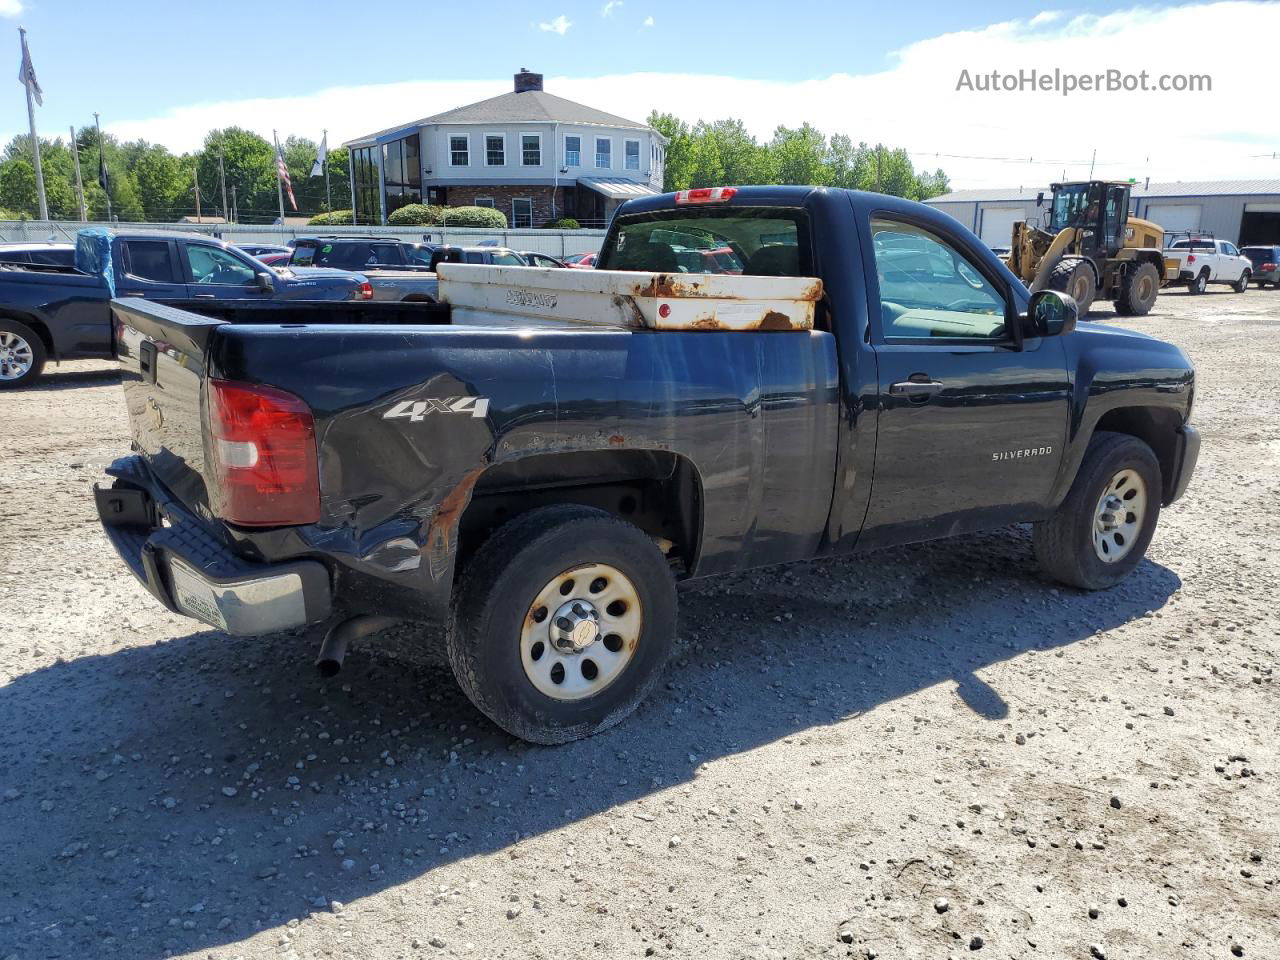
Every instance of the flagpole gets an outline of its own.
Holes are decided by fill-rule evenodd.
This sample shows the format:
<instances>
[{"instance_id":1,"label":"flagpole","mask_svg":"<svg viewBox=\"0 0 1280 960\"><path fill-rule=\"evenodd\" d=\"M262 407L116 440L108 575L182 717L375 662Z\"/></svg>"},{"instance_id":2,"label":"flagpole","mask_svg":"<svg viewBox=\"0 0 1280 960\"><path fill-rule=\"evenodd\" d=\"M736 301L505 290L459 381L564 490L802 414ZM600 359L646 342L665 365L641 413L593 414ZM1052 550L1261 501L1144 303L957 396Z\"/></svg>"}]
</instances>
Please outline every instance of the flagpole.
<instances>
[{"instance_id":1,"label":"flagpole","mask_svg":"<svg viewBox=\"0 0 1280 960\"><path fill-rule=\"evenodd\" d=\"M26 67L29 56L26 46L26 29L19 27L23 51L24 85L26 92L26 97L35 176L38 195L39 219L47 221L49 216L42 169L40 149L34 111L35 106L31 78L26 76Z\"/></svg>"},{"instance_id":2,"label":"flagpole","mask_svg":"<svg viewBox=\"0 0 1280 960\"><path fill-rule=\"evenodd\" d=\"M329 169L327 161L327 129L323 131L322 141L325 145L326 154L324 164L323 163L326 191L326 211L331 211L332 209L330 186Z\"/></svg>"},{"instance_id":3,"label":"flagpole","mask_svg":"<svg viewBox=\"0 0 1280 960\"><path fill-rule=\"evenodd\" d=\"M87 211L79 157L78 143L74 125L70 125L70 143L73 153L74 167L78 204L81 222L87 222Z\"/></svg>"},{"instance_id":4,"label":"flagpole","mask_svg":"<svg viewBox=\"0 0 1280 960\"><path fill-rule=\"evenodd\" d=\"M227 192L224 163L224 149L221 141L219 144L219 173L221 185L222 207L223 218L227 223L231 223L230 211L227 204Z\"/></svg>"},{"instance_id":5,"label":"flagpole","mask_svg":"<svg viewBox=\"0 0 1280 960\"><path fill-rule=\"evenodd\" d=\"M278 161L276 173L278 197L279 215L281 226L285 221L285 216L283 198L283 184L279 169ZM277 131L273 128L273 140L276 150L277 158L282 157L279 144Z\"/></svg>"},{"instance_id":6,"label":"flagpole","mask_svg":"<svg viewBox=\"0 0 1280 960\"><path fill-rule=\"evenodd\" d=\"M106 170L104 149L101 132L99 115L96 111L93 115L95 119L95 127L99 149L100 170L99 181L103 189L106 202L107 221L112 223L112 208L109 187L109 177L104 175ZM101 182L105 179L106 183Z\"/></svg>"}]
</instances>

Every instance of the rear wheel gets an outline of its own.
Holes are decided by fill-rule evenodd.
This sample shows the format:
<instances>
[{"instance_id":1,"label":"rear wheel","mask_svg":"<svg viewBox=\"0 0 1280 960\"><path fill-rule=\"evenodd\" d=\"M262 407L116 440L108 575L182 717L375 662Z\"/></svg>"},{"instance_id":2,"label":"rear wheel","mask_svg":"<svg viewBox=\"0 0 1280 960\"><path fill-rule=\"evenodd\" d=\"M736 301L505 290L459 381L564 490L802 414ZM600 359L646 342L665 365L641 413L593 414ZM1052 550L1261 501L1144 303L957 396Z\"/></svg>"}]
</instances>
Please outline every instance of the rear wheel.
<instances>
[{"instance_id":1,"label":"rear wheel","mask_svg":"<svg viewBox=\"0 0 1280 960\"><path fill-rule=\"evenodd\" d=\"M1159 275L1155 266L1149 262L1141 262L1135 269L1128 271L1123 281L1119 298L1112 302L1118 314L1129 316L1143 316L1148 314L1156 301L1159 289Z\"/></svg>"},{"instance_id":2,"label":"rear wheel","mask_svg":"<svg viewBox=\"0 0 1280 960\"><path fill-rule=\"evenodd\" d=\"M1209 274L1207 270L1202 270L1199 274L1188 283L1188 292L1192 294L1203 294L1207 289Z\"/></svg>"},{"instance_id":3,"label":"rear wheel","mask_svg":"<svg viewBox=\"0 0 1280 960\"><path fill-rule=\"evenodd\" d=\"M540 508L513 519L492 535L464 570L455 597L448 638L448 657L460 686L479 710L510 734L535 743L554 744L589 736L616 724L634 711L656 682L673 644L676 620L676 588L666 559L645 532L602 511L573 504Z\"/></svg>"},{"instance_id":4,"label":"rear wheel","mask_svg":"<svg viewBox=\"0 0 1280 960\"><path fill-rule=\"evenodd\" d=\"M46 362L46 351L43 341L31 328L14 320L0 318L0 389L18 388L29 385L38 379Z\"/></svg>"},{"instance_id":5,"label":"rear wheel","mask_svg":"<svg viewBox=\"0 0 1280 960\"><path fill-rule=\"evenodd\" d=\"M1236 293L1242 293L1247 292L1251 275L1250 271L1245 270L1238 281L1232 285L1233 289Z\"/></svg>"},{"instance_id":6,"label":"rear wheel","mask_svg":"<svg viewBox=\"0 0 1280 960\"><path fill-rule=\"evenodd\" d=\"M1071 296L1077 303L1079 316L1083 317L1088 314L1096 292L1095 275L1088 261L1077 259L1062 261L1053 268L1047 280L1047 287Z\"/></svg>"},{"instance_id":7,"label":"rear wheel","mask_svg":"<svg viewBox=\"0 0 1280 960\"><path fill-rule=\"evenodd\" d=\"M1093 437L1068 495L1051 518L1035 525L1032 542L1043 572L1066 585L1092 590L1108 588L1123 580L1140 562L1153 536L1160 510L1161 476L1158 462L1149 445L1130 435L1100 431Z\"/></svg>"}]
</instances>

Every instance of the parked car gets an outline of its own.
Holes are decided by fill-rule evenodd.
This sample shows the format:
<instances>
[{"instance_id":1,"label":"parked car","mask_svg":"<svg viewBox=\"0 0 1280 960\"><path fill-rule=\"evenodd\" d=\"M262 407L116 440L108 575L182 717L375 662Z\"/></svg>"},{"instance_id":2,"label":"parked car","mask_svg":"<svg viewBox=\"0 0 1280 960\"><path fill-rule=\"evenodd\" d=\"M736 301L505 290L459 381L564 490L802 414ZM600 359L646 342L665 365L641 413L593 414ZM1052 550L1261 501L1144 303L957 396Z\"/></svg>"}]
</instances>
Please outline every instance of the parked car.
<instances>
[{"instance_id":1,"label":"parked car","mask_svg":"<svg viewBox=\"0 0 1280 960\"><path fill-rule=\"evenodd\" d=\"M46 242L12 242L0 243L0 264L11 264L23 266L74 268L75 245L70 243L48 241Z\"/></svg>"},{"instance_id":2,"label":"parked car","mask_svg":"<svg viewBox=\"0 0 1280 960\"><path fill-rule=\"evenodd\" d=\"M742 274L743 265L732 249L726 246L714 249L699 249L679 248L673 247L679 268L682 272L693 273L732 274Z\"/></svg>"},{"instance_id":3,"label":"parked car","mask_svg":"<svg viewBox=\"0 0 1280 960\"><path fill-rule=\"evenodd\" d=\"M424 251L431 248L430 244L412 243L393 238L362 236L297 237L289 264L293 266L324 267L358 271L370 281L374 294L373 299L381 301L435 300L437 296L437 280L429 260L423 262Z\"/></svg>"},{"instance_id":4,"label":"parked car","mask_svg":"<svg viewBox=\"0 0 1280 960\"><path fill-rule=\"evenodd\" d=\"M525 261L528 266L551 268L566 268L566 263L558 258L545 254L533 251L517 251L518 255Z\"/></svg>"},{"instance_id":5,"label":"parked car","mask_svg":"<svg viewBox=\"0 0 1280 960\"><path fill-rule=\"evenodd\" d=\"M586 254L575 254L565 257L564 260L566 267L574 269L594 269L598 253L588 253Z\"/></svg>"},{"instance_id":6,"label":"parked car","mask_svg":"<svg viewBox=\"0 0 1280 960\"><path fill-rule=\"evenodd\" d=\"M1230 242L1202 236L1193 236L1175 240L1164 248L1168 285L1185 285L1189 293L1202 294L1210 283L1230 285L1236 293L1246 292L1252 273L1252 262ZM1173 273L1173 261L1176 261L1177 273Z\"/></svg>"},{"instance_id":7,"label":"parked car","mask_svg":"<svg viewBox=\"0 0 1280 960\"><path fill-rule=\"evenodd\" d=\"M436 248L432 255L431 264L433 270L440 262L481 264L505 266L525 266L529 265L520 254L509 248L499 246L481 245L466 247L444 245Z\"/></svg>"},{"instance_id":8,"label":"parked car","mask_svg":"<svg viewBox=\"0 0 1280 960\"><path fill-rule=\"evenodd\" d=\"M1280 288L1280 245L1245 246L1241 251L1250 261L1252 265L1252 277L1260 289L1264 288L1269 282L1273 287Z\"/></svg>"},{"instance_id":9,"label":"parked car","mask_svg":"<svg viewBox=\"0 0 1280 960\"><path fill-rule=\"evenodd\" d=\"M238 243L233 246L252 256L259 258L268 255L283 254L287 255L292 253L292 247L281 244Z\"/></svg>"},{"instance_id":10,"label":"parked car","mask_svg":"<svg viewBox=\"0 0 1280 960\"><path fill-rule=\"evenodd\" d=\"M136 299L116 300L123 385L135 454L112 464L113 487L96 492L102 527L129 569L164 606L230 633L260 635L334 619L318 654L328 673L339 668L347 644L400 620L448 623L443 644L462 689L499 727L527 740L555 744L601 731L629 715L657 681L674 641L678 580L1032 522L1035 554L1045 575L1080 589L1117 585L1142 561L1162 509L1184 494L1200 447L1191 416L1195 372L1181 349L1136 332L1078 321L1073 300L1051 289L1031 295L979 239L946 213L899 197L796 186L703 189L630 200L615 212L596 273L440 266L442 298L413 323L328 326L322 314L295 328L202 319ZM671 281L675 251L652 236L664 225L702 231L742 252L745 273ZM952 267L947 275L881 277L878 233L915 234Z\"/></svg>"},{"instance_id":11,"label":"parked car","mask_svg":"<svg viewBox=\"0 0 1280 960\"><path fill-rule=\"evenodd\" d=\"M283 268L288 267L292 255L291 251L281 253L269 253L255 256L262 263L273 268Z\"/></svg>"},{"instance_id":12,"label":"parked car","mask_svg":"<svg viewBox=\"0 0 1280 960\"><path fill-rule=\"evenodd\" d=\"M91 230L81 232L76 257L85 268L0 265L0 335L8 361L0 373L0 389L26 386L38 379L47 360L113 357L112 323L109 302L113 296L145 297L165 303L211 300L346 300L371 298L373 292L365 277L351 272L292 270L278 273L226 243L203 235L161 231L114 232Z\"/></svg>"}]
</instances>

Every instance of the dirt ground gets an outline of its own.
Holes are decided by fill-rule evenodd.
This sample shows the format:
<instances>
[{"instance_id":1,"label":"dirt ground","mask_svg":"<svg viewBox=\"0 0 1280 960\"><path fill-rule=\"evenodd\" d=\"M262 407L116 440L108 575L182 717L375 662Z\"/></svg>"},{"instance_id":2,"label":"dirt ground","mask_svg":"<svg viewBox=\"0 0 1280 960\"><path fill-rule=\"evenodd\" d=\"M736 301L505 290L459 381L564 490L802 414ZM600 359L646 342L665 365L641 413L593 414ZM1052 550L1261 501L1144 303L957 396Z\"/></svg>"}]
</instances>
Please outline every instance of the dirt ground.
<instances>
[{"instance_id":1,"label":"dirt ground","mask_svg":"<svg viewBox=\"0 0 1280 960\"><path fill-rule=\"evenodd\" d=\"M1026 528L690 585L683 591L679 642L664 685L628 722L605 735L559 748L532 748L496 730L466 702L442 665L406 663L361 647L333 681L313 673L314 636L235 640L163 611L126 572L99 531L88 486L128 444L122 396L109 364L65 364L34 390L0 395L0 960L46 958L571 958L586 957L1179 958L1280 957L1280 696L1276 681L1280 600L1280 290L1162 295L1154 315L1122 324L1175 341L1196 361L1203 457L1187 497L1163 515L1148 559L1122 587L1093 595L1057 587L1038 576Z\"/></svg>"}]
</instances>

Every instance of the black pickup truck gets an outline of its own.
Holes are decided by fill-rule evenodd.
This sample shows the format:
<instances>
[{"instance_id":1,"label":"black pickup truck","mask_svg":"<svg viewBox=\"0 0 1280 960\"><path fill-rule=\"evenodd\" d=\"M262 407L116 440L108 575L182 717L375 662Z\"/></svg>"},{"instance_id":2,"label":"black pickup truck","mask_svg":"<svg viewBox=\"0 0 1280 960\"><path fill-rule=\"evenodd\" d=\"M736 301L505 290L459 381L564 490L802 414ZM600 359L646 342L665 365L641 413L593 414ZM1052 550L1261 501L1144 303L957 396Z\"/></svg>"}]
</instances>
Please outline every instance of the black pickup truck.
<instances>
[{"instance_id":1,"label":"black pickup truck","mask_svg":"<svg viewBox=\"0 0 1280 960\"><path fill-rule=\"evenodd\" d=\"M27 386L38 380L46 361L112 357L112 326L109 302L113 296L145 298L161 302L198 306L202 301L339 301L372 299L372 291L366 279L358 274L333 270L272 270L230 245L205 235L161 231L109 232L99 228L80 231L75 252L76 267L0 265L0 389Z\"/></svg>"},{"instance_id":2,"label":"black pickup truck","mask_svg":"<svg viewBox=\"0 0 1280 960\"><path fill-rule=\"evenodd\" d=\"M231 633L259 634L327 620L319 663L336 670L348 642L399 619L447 624L446 647L458 682L481 711L517 737L557 743L603 730L629 714L652 687L673 644L678 580L1031 522L1043 573L1079 589L1109 588L1135 569L1152 539L1160 510L1183 495L1198 456L1192 365L1178 348L1138 333L1081 322L1065 294L1028 292L976 237L947 215L902 199L826 188L748 187L688 191L626 202L611 224L596 272L442 265L442 299L410 324L226 323L135 300L117 300L119 350L135 454L112 465L113 486L96 491L103 528L133 572L162 604ZM741 277L681 273L675 248L729 247L744 267Z\"/></svg>"}]
</instances>

